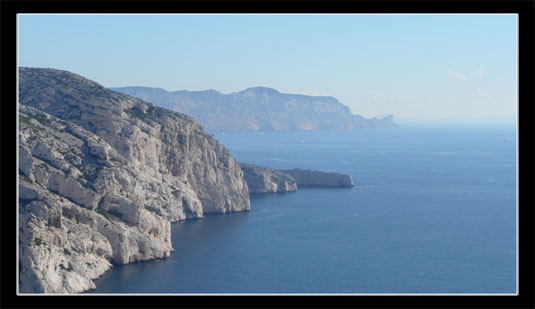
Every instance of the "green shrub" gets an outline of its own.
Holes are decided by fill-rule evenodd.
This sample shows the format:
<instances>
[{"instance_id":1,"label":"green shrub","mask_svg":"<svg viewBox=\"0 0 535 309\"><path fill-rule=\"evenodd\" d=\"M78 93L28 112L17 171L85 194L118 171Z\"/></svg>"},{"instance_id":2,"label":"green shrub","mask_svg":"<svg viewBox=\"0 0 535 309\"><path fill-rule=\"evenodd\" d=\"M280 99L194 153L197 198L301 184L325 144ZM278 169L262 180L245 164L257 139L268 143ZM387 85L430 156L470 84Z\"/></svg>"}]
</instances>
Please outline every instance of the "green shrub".
<instances>
[{"instance_id":1,"label":"green shrub","mask_svg":"<svg viewBox=\"0 0 535 309\"><path fill-rule=\"evenodd\" d=\"M68 271L72 271L73 270L72 266L70 266L67 268L66 269L63 263L62 263L60 264L59 265L60 269Z\"/></svg>"}]
</instances>

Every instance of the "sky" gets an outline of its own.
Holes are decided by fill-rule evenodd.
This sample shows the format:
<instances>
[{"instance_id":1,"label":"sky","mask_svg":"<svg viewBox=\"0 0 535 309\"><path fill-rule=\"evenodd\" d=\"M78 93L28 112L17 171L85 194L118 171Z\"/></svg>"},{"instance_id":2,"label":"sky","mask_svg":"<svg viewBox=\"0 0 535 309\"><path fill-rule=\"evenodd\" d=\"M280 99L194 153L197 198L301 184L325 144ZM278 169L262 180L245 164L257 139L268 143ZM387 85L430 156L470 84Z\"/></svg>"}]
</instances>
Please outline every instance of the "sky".
<instances>
[{"instance_id":1,"label":"sky","mask_svg":"<svg viewBox=\"0 0 535 309\"><path fill-rule=\"evenodd\" d=\"M284 93L332 96L351 108L352 113L370 117L394 114L395 119L463 119L517 117L517 14L450 15L376 15L362 14L270 15L266 14L234 15L211 14L199 15L37 15L21 14L18 18L18 65L25 67L47 67L70 71L95 81L106 87L141 86L162 88L169 91L214 89L226 94L257 86L274 88Z\"/></svg>"}]
</instances>

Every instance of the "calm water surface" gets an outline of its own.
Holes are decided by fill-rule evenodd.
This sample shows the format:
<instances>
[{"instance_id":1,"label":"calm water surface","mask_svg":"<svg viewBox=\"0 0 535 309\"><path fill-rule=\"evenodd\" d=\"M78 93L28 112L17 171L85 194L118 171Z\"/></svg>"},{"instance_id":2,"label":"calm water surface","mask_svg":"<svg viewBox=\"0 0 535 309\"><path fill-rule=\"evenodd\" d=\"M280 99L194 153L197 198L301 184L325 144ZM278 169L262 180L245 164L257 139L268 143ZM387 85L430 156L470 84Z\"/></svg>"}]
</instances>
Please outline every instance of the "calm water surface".
<instances>
[{"instance_id":1,"label":"calm water surface","mask_svg":"<svg viewBox=\"0 0 535 309\"><path fill-rule=\"evenodd\" d=\"M275 168L297 168L331 171L350 174L357 185L353 188L299 188L299 192L251 195L251 212L207 216L202 219L172 224L172 242L175 250L168 259L114 267L95 282L97 287L96 293L516 293L516 133L514 127L440 126L404 126L395 128L346 131L244 132L214 132L215 136L239 161L264 165Z\"/></svg>"}]
</instances>

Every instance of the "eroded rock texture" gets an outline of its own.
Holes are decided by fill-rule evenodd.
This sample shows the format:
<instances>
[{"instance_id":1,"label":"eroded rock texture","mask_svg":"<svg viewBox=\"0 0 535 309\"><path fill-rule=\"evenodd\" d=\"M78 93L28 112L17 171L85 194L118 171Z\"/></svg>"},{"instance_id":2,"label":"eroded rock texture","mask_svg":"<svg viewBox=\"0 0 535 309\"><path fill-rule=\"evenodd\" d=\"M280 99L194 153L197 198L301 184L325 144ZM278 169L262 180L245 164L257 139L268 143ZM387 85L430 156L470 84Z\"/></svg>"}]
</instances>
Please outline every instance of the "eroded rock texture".
<instances>
[{"instance_id":1,"label":"eroded rock texture","mask_svg":"<svg viewBox=\"0 0 535 309\"><path fill-rule=\"evenodd\" d=\"M208 212L220 213L250 210L248 188L239 165L224 147L203 130L199 123L192 118L107 89L78 75L63 71L51 69L19 68L19 176L20 292L71 293L81 292L95 287L92 281L114 265L169 256L172 249L170 238L170 222L191 218L197 218Z\"/></svg>"}]
</instances>

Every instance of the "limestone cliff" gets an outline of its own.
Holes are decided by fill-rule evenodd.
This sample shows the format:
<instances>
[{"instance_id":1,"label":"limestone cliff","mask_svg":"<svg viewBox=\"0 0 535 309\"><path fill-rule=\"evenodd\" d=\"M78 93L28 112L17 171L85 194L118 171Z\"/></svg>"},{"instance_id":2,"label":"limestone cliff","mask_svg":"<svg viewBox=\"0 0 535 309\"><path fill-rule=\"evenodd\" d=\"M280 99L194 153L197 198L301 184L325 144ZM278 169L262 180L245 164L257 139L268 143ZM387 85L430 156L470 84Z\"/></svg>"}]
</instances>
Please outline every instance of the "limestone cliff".
<instances>
[{"instance_id":1,"label":"limestone cliff","mask_svg":"<svg viewBox=\"0 0 535 309\"><path fill-rule=\"evenodd\" d=\"M344 130L358 128L389 127L398 126L393 121L393 115L382 118L373 118L367 119L360 115L352 114L349 107L339 102L336 98L328 96L311 96L296 94L281 93L275 89L263 87L252 87L236 93L224 94L215 90L197 91L188 91L184 90L169 92L161 88L139 87L123 87L110 89L131 95L151 103L192 116L199 121L209 130Z\"/></svg>"},{"instance_id":2,"label":"limestone cliff","mask_svg":"<svg viewBox=\"0 0 535 309\"><path fill-rule=\"evenodd\" d=\"M321 186L344 187L353 187L354 185L353 181L350 175L341 174L332 172L326 172L310 170L294 169L288 170L280 170L280 171L289 175L295 180L298 186Z\"/></svg>"},{"instance_id":3,"label":"limestone cliff","mask_svg":"<svg viewBox=\"0 0 535 309\"><path fill-rule=\"evenodd\" d=\"M273 169L257 165L250 164L239 162L240 165L244 174L244 178L247 182L250 193L261 193L284 192L297 191L297 185L294 179L289 175Z\"/></svg>"},{"instance_id":4,"label":"limestone cliff","mask_svg":"<svg viewBox=\"0 0 535 309\"><path fill-rule=\"evenodd\" d=\"M248 188L239 165L224 147L203 130L200 124L189 116L166 110L126 95L111 91L94 82L73 73L52 69L19 68L19 211L20 292L75 293L94 288L93 280L114 264L121 264L169 256L172 249L170 238L170 222L191 218L197 218L208 212L229 212L250 210Z\"/></svg>"}]
</instances>

